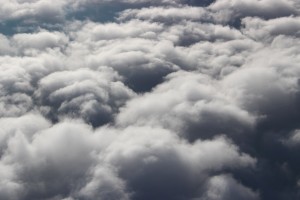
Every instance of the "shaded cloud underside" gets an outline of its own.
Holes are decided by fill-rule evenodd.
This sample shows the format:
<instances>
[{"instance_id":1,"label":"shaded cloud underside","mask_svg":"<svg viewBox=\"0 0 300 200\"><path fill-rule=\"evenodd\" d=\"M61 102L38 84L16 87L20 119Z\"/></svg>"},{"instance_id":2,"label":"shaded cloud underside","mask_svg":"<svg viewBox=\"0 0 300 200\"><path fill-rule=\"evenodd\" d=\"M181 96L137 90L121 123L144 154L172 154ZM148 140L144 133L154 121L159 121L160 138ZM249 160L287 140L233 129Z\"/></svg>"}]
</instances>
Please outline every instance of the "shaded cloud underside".
<instances>
[{"instance_id":1,"label":"shaded cloud underside","mask_svg":"<svg viewBox=\"0 0 300 200\"><path fill-rule=\"evenodd\" d=\"M300 198L300 161L299 156L300 144L300 80L300 3L296 0L219 0L213 1L173 0L154 1L146 0L100 1L72 0L29 0L6 1L0 0L0 29L0 199L11 200L161 200L169 199L176 200L279 200Z\"/></svg>"}]
</instances>

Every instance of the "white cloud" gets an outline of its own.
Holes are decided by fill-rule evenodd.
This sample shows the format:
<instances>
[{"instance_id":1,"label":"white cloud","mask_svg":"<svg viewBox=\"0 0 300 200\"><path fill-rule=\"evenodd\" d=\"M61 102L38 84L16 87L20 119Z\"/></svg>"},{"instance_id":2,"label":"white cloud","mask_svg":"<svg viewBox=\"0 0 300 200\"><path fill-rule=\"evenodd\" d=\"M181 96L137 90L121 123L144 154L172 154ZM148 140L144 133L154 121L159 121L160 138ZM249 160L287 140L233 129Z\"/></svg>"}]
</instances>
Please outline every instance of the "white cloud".
<instances>
[{"instance_id":1,"label":"white cloud","mask_svg":"<svg viewBox=\"0 0 300 200\"><path fill-rule=\"evenodd\" d=\"M122 110L118 117L118 123L123 126L127 126L131 124L148 125L160 126L171 129L183 134L186 137L196 138L207 137L207 135L230 134L240 134L253 126L255 122L255 118L250 114L234 103L234 99L226 94L226 90L222 91L222 87L208 77L200 74L183 72L179 72L169 76L169 80L157 87L153 92L132 100Z\"/></svg>"},{"instance_id":2,"label":"white cloud","mask_svg":"<svg viewBox=\"0 0 300 200\"><path fill-rule=\"evenodd\" d=\"M41 106L48 111L45 115L64 116L70 116L76 118L76 116L81 117L94 125L98 125L109 122L113 116L118 111L118 107L122 106L126 101L134 96L134 92L129 89L121 82L116 79L119 77L115 77L108 71L103 73L89 70L87 68L75 71L65 71L53 73L40 80L38 88L35 92L36 98L40 100Z\"/></svg>"},{"instance_id":3,"label":"white cloud","mask_svg":"<svg viewBox=\"0 0 300 200\"><path fill-rule=\"evenodd\" d=\"M35 196L40 198L47 199L55 194L68 197L127 199L132 195L137 196L147 194L155 184L162 183L171 189L178 186L172 184L175 180L179 185L193 183L182 190L189 197L185 190L195 189L203 185L202 181L210 177L210 172L228 169L234 169L244 167L253 167L256 161L248 155L240 152L238 148L228 140L224 138L217 138L206 141L198 141L192 145L180 139L173 133L167 130L147 127L130 127L122 130L107 128L102 128L94 132L92 128L81 122L71 121L62 122L53 126L38 115L29 115L21 118L4 118L0 123L7 123L7 128L1 132L7 136L7 145L1 158L0 165L7 173L1 174L3 187L7 189L6 193L0 193L4 195L14 192L18 197L11 196L10 199L22 198L26 200ZM139 188L138 182L144 182L144 188ZM152 175L156 175L158 179L151 181ZM157 190L155 195L166 192ZM185 176L180 176L179 170L184 172ZM170 198L182 194L170 194ZM168 176L167 170L173 176Z\"/></svg>"},{"instance_id":4,"label":"white cloud","mask_svg":"<svg viewBox=\"0 0 300 200\"><path fill-rule=\"evenodd\" d=\"M209 1L175 0L156 1L142 0L103 1L95 0L58 1L30 0L0 1L1 41L0 57L0 199L16 200L21 199L69 200L110 199L134 200L171 199L177 200L194 199L207 200L234 199L299 199L298 186L300 161L297 154L299 135L299 78L300 74L299 29L299 3L295 0L240 0L218 0L207 7Z\"/></svg>"},{"instance_id":5,"label":"white cloud","mask_svg":"<svg viewBox=\"0 0 300 200\"><path fill-rule=\"evenodd\" d=\"M299 21L300 17L283 17L281 18L274 19L270 20L266 20L268 21L258 18L244 18L242 21L245 27L243 31L246 35L256 40L265 41L269 42L277 36L284 35L295 37L300 37L300 25Z\"/></svg>"},{"instance_id":6,"label":"white cloud","mask_svg":"<svg viewBox=\"0 0 300 200\"><path fill-rule=\"evenodd\" d=\"M255 16L266 18L274 18L293 15L299 15L300 10L300 6L297 0L218 0L211 4L208 8L215 12L221 12L216 14L225 19L231 20L236 17Z\"/></svg>"}]
</instances>

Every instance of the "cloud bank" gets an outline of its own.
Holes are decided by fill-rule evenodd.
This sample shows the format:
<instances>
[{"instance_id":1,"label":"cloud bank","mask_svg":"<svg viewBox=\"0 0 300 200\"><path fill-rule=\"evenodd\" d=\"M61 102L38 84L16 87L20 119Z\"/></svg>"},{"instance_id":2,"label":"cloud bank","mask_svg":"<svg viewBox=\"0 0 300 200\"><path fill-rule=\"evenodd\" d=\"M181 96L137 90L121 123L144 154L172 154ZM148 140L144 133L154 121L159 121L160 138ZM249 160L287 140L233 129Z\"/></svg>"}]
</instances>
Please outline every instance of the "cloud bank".
<instances>
[{"instance_id":1,"label":"cloud bank","mask_svg":"<svg viewBox=\"0 0 300 200\"><path fill-rule=\"evenodd\" d=\"M17 200L173 200L279 200L300 198L300 161L299 157L300 143L300 49L300 3L296 0L218 0L214 1L174 0L153 1L147 0L91 0L62 0L58 1L32 0L0 0L0 116L0 199Z\"/></svg>"}]
</instances>

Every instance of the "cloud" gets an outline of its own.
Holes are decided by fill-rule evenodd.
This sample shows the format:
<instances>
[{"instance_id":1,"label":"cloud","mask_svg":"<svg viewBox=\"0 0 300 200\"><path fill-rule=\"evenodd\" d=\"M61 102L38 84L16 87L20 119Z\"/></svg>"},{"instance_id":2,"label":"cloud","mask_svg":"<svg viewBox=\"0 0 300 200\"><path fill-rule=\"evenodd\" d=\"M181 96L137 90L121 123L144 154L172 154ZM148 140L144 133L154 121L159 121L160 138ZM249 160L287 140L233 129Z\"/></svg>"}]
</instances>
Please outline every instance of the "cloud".
<instances>
[{"instance_id":1,"label":"cloud","mask_svg":"<svg viewBox=\"0 0 300 200\"><path fill-rule=\"evenodd\" d=\"M120 24L116 23L96 24L98 23L88 21L88 22L81 24L81 29L75 33L76 39L81 41L85 40L96 41L104 41L116 39L131 38L139 37L144 38L150 38L151 34L154 34L162 31L163 27L159 24L151 23L146 22L137 20L133 20L128 22Z\"/></svg>"},{"instance_id":2,"label":"cloud","mask_svg":"<svg viewBox=\"0 0 300 200\"><path fill-rule=\"evenodd\" d=\"M68 42L68 38L63 33L57 32L49 32L45 30L38 31L40 32L29 34L31 33L25 33L15 34L10 42L14 44L12 45L17 47L17 50L25 53L28 51L33 50L37 50L42 51L47 49L48 48L63 48Z\"/></svg>"},{"instance_id":3,"label":"cloud","mask_svg":"<svg viewBox=\"0 0 300 200\"><path fill-rule=\"evenodd\" d=\"M81 31L76 32L74 33L75 41L67 50L72 58L78 59L78 56L84 56L85 62L83 64L90 68L94 69L100 66L109 66L119 73L124 78L126 85L138 92L144 92L150 90L159 83L161 82L163 77L169 73L177 69L179 67L163 58L165 57L160 51L159 47L166 42L155 40L156 35L162 28L160 25L147 23L137 21L124 24L124 28L126 27L127 31L118 31L116 35L109 34L118 24L108 24L100 26L93 24L89 25ZM91 35L88 27L89 27L95 30ZM145 28L144 29L136 28L137 25ZM83 41L81 41L84 34L86 36ZM108 31L102 31L106 29ZM74 64L78 65L78 62Z\"/></svg>"},{"instance_id":4,"label":"cloud","mask_svg":"<svg viewBox=\"0 0 300 200\"><path fill-rule=\"evenodd\" d=\"M122 82L115 80L115 77L110 77L109 71L103 74L88 70L80 70L76 71L64 71L53 73L40 80L38 88L35 92L36 99L40 99L41 108L47 112L44 114L52 116L56 121L58 116L63 115L75 117L79 116L96 126L111 121L113 116L117 111L119 107L123 105L127 100L134 96L133 92L125 86Z\"/></svg>"},{"instance_id":5,"label":"cloud","mask_svg":"<svg viewBox=\"0 0 300 200\"><path fill-rule=\"evenodd\" d=\"M158 199L190 200L245 199L254 200L263 199L299 199L300 160L299 155L299 82L300 71L299 36L299 16L300 4L295 0L240 0L195 1L191 0L168 0L160 1L138 0L92 0L60 1L30 0L0 1L0 118L0 199L17 200L85 200L96 199L147 200Z\"/></svg>"},{"instance_id":6,"label":"cloud","mask_svg":"<svg viewBox=\"0 0 300 200\"><path fill-rule=\"evenodd\" d=\"M28 0L8 1L0 0L2 5L1 9L0 22L13 21L22 21L26 24L43 23L43 22L50 23L60 23L66 20L68 17L94 7L104 7L108 6L113 5L113 7L119 7L118 4L125 5L176 5L180 5L182 1L178 0L165 0L161 1L145 0L123 0L119 1L113 0L103 0L105 1L95 0L90 1L84 0L66 0L58 1L60 0L55 0L50 3L45 0Z\"/></svg>"},{"instance_id":7,"label":"cloud","mask_svg":"<svg viewBox=\"0 0 300 200\"><path fill-rule=\"evenodd\" d=\"M169 81L166 81L155 89L153 92L141 97L128 102L127 106L123 108L122 112L118 115L118 123L122 126L127 126L131 124L149 125L158 126L169 128L184 135L184 137L191 139L209 137L220 134L243 134L252 128L255 123L255 117L246 111L232 103L233 99L226 95L226 91L222 91L220 85L209 78L201 74L181 72L169 76Z\"/></svg>"},{"instance_id":8,"label":"cloud","mask_svg":"<svg viewBox=\"0 0 300 200\"><path fill-rule=\"evenodd\" d=\"M3 1L0 3L4 6L1 7L1 15L0 17L1 21L20 19L32 20L36 20L38 19L47 21L56 20L61 20L63 16L63 6L68 2L66 1L55 1L51 3L48 2L43 0L33 1L27 0L23 0L25 1Z\"/></svg>"},{"instance_id":9,"label":"cloud","mask_svg":"<svg viewBox=\"0 0 300 200\"><path fill-rule=\"evenodd\" d=\"M242 1L234 0L218 0L209 6L211 10L216 12L220 11L219 15L221 18L230 20L237 17L256 16L269 19L271 18L275 18L293 15L299 15L299 3L295 0L290 0L286 1L280 0L260 0L262 1L257 0L251 1L253 0L240 0Z\"/></svg>"},{"instance_id":10,"label":"cloud","mask_svg":"<svg viewBox=\"0 0 300 200\"><path fill-rule=\"evenodd\" d=\"M260 199L259 194L253 191L248 188L246 188L242 185L241 185L229 175L220 175L211 178L208 183L208 188L206 194L201 198L200 199L214 200L239 199L244 199L251 200Z\"/></svg>"},{"instance_id":11,"label":"cloud","mask_svg":"<svg viewBox=\"0 0 300 200\"><path fill-rule=\"evenodd\" d=\"M75 123L64 123L53 126L48 123L45 123L43 117L36 115L32 115L15 119L11 118L3 119L2 123L6 123L8 127L4 132L8 137L7 146L5 152L1 157L1 167L12 170L13 177L4 177L2 186L8 188L7 193L13 193L19 198L14 198L14 196L8 196L7 199L16 199L20 198L25 199L46 199L55 197L62 198L67 196L81 187L89 176L89 170L96 162L95 154L93 156L94 143L92 137L92 129L86 125L79 123L74 127ZM103 176L108 178L102 180L102 185L98 188L103 188L103 192L109 193L113 194L113 187L117 188L118 180L110 177L106 172ZM19 129L13 129L10 125L16 124ZM34 124L40 121L44 124ZM19 187L9 187L12 185ZM111 170L105 169L109 172Z\"/></svg>"},{"instance_id":12,"label":"cloud","mask_svg":"<svg viewBox=\"0 0 300 200\"><path fill-rule=\"evenodd\" d=\"M128 9L122 12L119 17L118 19L121 20L125 20L133 18L137 19L146 20L156 21L160 22L177 23L183 20L202 21L213 21L213 15L206 10L205 8L201 7L183 6L185 7L147 7L140 9Z\"/></svg>"},{"instance_id":13,"label":"cloud","mask_svg":"<svg viewBox=\"0 0 300 200\"><path fill-rule=\"evenodd\" d=\"M5 149L1 158L0 167L10 172L1 174L3 182L1 188L7 188L6 192L0 195L6 195L9 200L18 198L27 199L40 198L44 199L56 197L62 198L67 197L93 199L109 198L114 199L127 199L131 196L135 199L149 199L153 196L159 198L166 197L175 198L185 198L197 193L199 188L212 172L218 172L226 169L246 167L253 167L256 160L244 153L240 153L237 147L225 138L216 138L212 140L198 141L192 145L180 139L174 134L167 130L148 127L130 127L124 130L109 128L104 128L94 131L87 125L81 122L68 121L53 125L39 115L28 115L18 118L3 118L0 122L7 124L7 128L1 132L5 136L7 146L1 146ZM160 182L165 187L162 191L157 187ZM13 193L17 196L8 196Z\"/></svg>"},{"instance_id":14,"label":"cloud","mask_svg":"<svg viewBox=\"0 0 300 200\"><path fill-rule=\"evenodd\" d=\"M299 17L281 17L283 18L279 18L266 21L262 19L258 18L245 18L241 21L245 27L243 31L246 34L250 37L256 40L267 41L271 41L277 36L282 35L286 35L295 37L299 37L300 29L299 21Z\"/></svg>"},{"instance_id":15,"label":"cloud","mask_svg":"<svg viewBox=\"0 0 300 200\"><path fill-rule=\"evenodd\" d=\"M247 155L236 153L237 149L224 138L217 138L210 141L198 141L192 145L180 140L173 134L168 131L157 129L140 127L136 129L130 128L126 129L124 134L111 146L112 150L108 155L107 158L118 167L121 168L120 175L128 180L129 187L136 191L133 197L135 199L151 199L156 198L161 199L165 198L180 199L192 198L201 188L203 183L207 178L211 172L217 171L228 168L253 165L255 161Z\"/></svg>"}]
</instances>

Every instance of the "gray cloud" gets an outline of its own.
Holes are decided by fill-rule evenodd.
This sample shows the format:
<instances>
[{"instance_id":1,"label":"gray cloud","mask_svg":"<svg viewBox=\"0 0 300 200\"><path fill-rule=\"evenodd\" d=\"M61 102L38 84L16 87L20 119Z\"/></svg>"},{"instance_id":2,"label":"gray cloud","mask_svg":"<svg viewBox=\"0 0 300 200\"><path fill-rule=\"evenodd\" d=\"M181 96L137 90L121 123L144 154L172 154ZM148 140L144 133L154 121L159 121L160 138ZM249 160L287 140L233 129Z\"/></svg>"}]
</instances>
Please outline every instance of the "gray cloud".
<instances>
[{"instance_id":1,"label":"gray cloud","mask_svg":"<svg viewBox=\"0 0 300 200\"><path fill-rule=\"evenodd\" d=\"M219 200L240 199L251 200L260 199L258 193L253 191L248 188L246 188L230 176L225 174L226 175L221 175L212 177L209 181L207 185L207 190L203 197L199 198L202 200Z\"/></svg>"},{"instance_id":2,"label":"gray cloud","mask_svg":"<svg viewBox=\"0 0 300 200\"><path fill-rule=\"evenodd\" d=\"M18 118L3 118L0 122L7 124L7 128L2 131L2 135L6 135L2 140L8 142L1 142L1 147L5 149L1 157L1 166L5 171L1 174L2 188L7 189L0 194L10 199L46 199L52 197L62 198L67 197L90 199L101 199L105 198L116 199L127 199L131 196L135 199L147 199L153 197L185 198L189 198L198 193L203 181L210 177L210 173L232 168L249 167L254 166L256 160L247 155L239 152L238 148L225 138L217 138L206 141L198 141L194 144L189 144L181 140L174 134L167 130L148 127L130 127L124 130L117 130L109 128L105 128L94 131L88 126L80 122L70 121L57 124L53 126L42 117L37 115L28 115ZM163 183L165 190L156 189L158 183ZM171 192L177 188L182 188L176 193ZM183 175L178 174L179 170ZM37 127L36 122L39 122ZM8 195L15 194L15 196Z\"/></svg>"},{"instance_id":3,"label":"gray cloud","mask_svg":"<svg viewBox=\"0 0 300 200\"><path fill-rule=\"evenodd\" d=\"M246 34L250 37L256 40L267 41L271 41L277 36L282 35L286 35L294 37L299 37L300 29L299 21L299 17L281 17L283 18L274 19L266 21L259 18L244 18L242 22L243 23L245 27L243 31Z\"/></svg>"},{"instance_id":4,"label":"gray cloud","mask_svg":"<svg viewBox=\"0 0 300 200\"><path fill-rule=\"evenodd\" d=\"M299 5L298 1L294 0L290 0L286 1L282 0L273 0L275 1L267 0L243 0L239 1L235 0L217 0L212 4L208 7L213 11L217 12L220 11L217 15L221 18L231 20L232 18L239 17L252 16L256 16L269 19L271 18L275 18L293 15L299 15Z\"/></svg>"},{"instance_id":5,"label":"gray cloud","mask_svg":"<svg viewBox=\"0 0 300 200\"><path fill-rule=\"evenodd\" d=\"M226 95L226 91L222 91L220 85L209 78L200 74L183 72L179 72L169 77L171 79L157 87L154 91L139 98L134 99L124 108L118 117L118 121L121 126L128 126L128 124L134 124L160 126L172 129L179 133L183 132L184 137L192 139L204 137L204 138L213 136L211 135L226 134L232 135L244 134L254 126L255 122L255 117L250 114L246 111L232 103L233 99Z\"/></svg>"},{"instance_id":6,"label":"gray cloud","mask_svg":"<svg viewBox=\"0 0 300 200\"><path fill-rule=\"evenodd\" d=\"M71 116L75 118L78 116L82 117L95 126L111 121L113 115L117 112L118 108L124 104L124 102L134 96L134 94L130 89L126 88L122 82L115 80L115 77L110 77L109 70L108 73L103 73L82 69L84 70L70 71L64 71L53 73L40 80L38 88L35 92L35 98L40 99L41 109L45 111L45 114L55 118L61 115Z\"/></svg>"},{"instance_id":7,"label":"gray cloud","mask_svg":"<svg viewBox=\"0 0 300 200\"><path fill-rule=\"evenodd\" d=\"M195 1L191 0L172 0L158 1L140 0L104 1L68 0L47 2L43 0L22 0L5 2L0 0L0 30L0 199L17 200L88 200L92 199L133 200L171 199L178 200L206 200L231 199L268 200L299 199L300 162L299 155L299 96L300 59L299 48L299 3L295 0L240 0Z\"/></svg>"},{"instance_id":8,"label":"gray cloud","mask_svg":"<svg viewBox=\"0 0 300 200\"><path fill-rule=\"evenodd\" d=\"M124 20L132 18L144 20L148 20L161 22L176 23L183 20L202 21L213 21L214 17L211 13L208 12L205 8L201 7L183 6L185 7L149 7L151 8L146 7L141 9L128 9L122 12L118 18L120 20Z\"/></svg>"}]
</instances>

